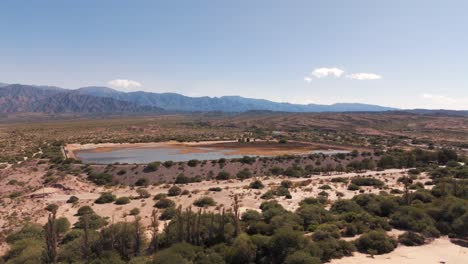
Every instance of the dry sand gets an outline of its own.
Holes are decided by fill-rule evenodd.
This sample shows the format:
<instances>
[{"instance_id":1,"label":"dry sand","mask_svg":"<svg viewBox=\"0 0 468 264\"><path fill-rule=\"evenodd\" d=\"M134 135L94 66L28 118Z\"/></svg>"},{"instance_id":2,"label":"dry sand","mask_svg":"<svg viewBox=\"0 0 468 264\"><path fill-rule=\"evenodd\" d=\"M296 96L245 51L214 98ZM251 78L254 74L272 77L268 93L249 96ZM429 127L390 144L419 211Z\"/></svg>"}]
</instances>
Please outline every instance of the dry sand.
<instances>
[{"instance_id":1,"label":"dry sand","mask_svg":"<svg viewBox=\"0 0 468 264\"><path fill-rule=\"evenodd\" d=\"M400 245L393 251L387 254L377 255L372 258L369 255L360 253L356 253L351 257L347 257L340 259L335 259L330 262L332 264L391 264L395 263L404 264L439 264L443 263L450 264L464 264L468 263L468 249L451 243L447 237L441 237L424 246L411 247Z\"/></svg>"}]
</instances>

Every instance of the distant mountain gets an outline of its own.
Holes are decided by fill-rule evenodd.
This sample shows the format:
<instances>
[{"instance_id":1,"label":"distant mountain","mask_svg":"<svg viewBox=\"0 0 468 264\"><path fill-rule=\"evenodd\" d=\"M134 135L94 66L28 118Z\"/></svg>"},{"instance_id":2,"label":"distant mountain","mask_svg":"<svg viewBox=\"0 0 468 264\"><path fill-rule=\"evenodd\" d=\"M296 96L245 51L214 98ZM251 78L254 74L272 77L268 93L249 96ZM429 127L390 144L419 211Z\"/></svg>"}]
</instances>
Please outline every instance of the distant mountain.
<instances>
[{"instance_id":1,"label":"distant mountain","mask_svg":"<svg viewBox=\"0 0 468 264\"><path fill-rule=\"evenodd\" d=\"M306 105L274 102L262 99L254 99L237 96L207 97L190 97L175 93L153 93L140 91L136 92L122 92L106 87L85 87L74 90L70 90L52 86L38 86L14 84L0 86L0 112L8 113L17 112L75 113L103 113L126 112L155 112L165 110L169 111L202 112L216 111L225 112L242 112L258 110L290 112L369 112L397 110L393 108L374 105L352 103L341 103L329 105L310 104Z\"/></svg>"},{"instance_id":2,"label":"distant mountain","mask_svg":"<svg viewBox=\"0 0 468 264\"><path fill-rule=\"evenodd\" d=\"M73 90L62 89L57 87L41 86L32 86L26 85L14 84L0 87L0 112L4 113L25 112L63 113L114 113L151 112L162 111L162 109L154 106L141 106L131 102L118 100L108 97L101 97L81 94Z\"/></svg>"},{"instance_id":3,"label":"distant mountain","mask_svg":"<svg viewBox=\"0 0 468 264\"><path fill-rule=\"evenodd\" d=\"M85 87L76 90L81 94L102 97L110 97L119 100L132 102L138 105L155 106L172 111L211 111L234 112L243 112L253 110L263 110L293 112L336 112L359 111L384 111L395 110L395 108L385 107L374 105L351 103L343 103L328 105L310 104L306 105L274 102L262 99L254 99L237 96L207 97L190 97L174 93L153 93L140 91L127 93L104 87Z\"/></svg>"},{"instance_id":4,"label":"distant mountain","mask_svg":"<svg viewBox=\"0 0 468 264\"><path fill-rule=\"evenodd\" d=\"M452 110L436 109L432 110L424 109L413 109L411 110L402 110L402 112L417 114L422 115L429 115L454 116L468 116L468 110Z\"/></svg>"}]
</instances>

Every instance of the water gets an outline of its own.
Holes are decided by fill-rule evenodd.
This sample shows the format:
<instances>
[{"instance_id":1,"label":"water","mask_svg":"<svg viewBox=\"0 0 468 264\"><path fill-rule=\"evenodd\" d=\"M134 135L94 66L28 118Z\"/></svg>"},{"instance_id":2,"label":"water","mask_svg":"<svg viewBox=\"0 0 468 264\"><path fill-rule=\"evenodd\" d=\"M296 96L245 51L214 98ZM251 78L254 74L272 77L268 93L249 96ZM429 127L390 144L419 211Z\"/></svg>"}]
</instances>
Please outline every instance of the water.
<instances>
[{"instance_id":1,"label":"water","mask_svg":"<svg viewBox=\"0 0 468 264\"><path fill-rule=\"evenodd\" d=\"M103 151L81 150L75 151L75 155L84 163L91 164L111 164L115 163L144 164L155 161L170 161L179 162L188 161L193 159L202 160L216 160L222 158L231 159L236 158L240 158L244 156L258 156L262 157L275 155L259 155L250 153L232 154L235 150L227 148L221 150L218 148L208 148L198 147L195 152L188 153L184 152L185 148L168 148L164 147L146 148L133 148L119 148L108 151ZM347 153L347 151L331 150L314 150L303 154L309 154L320 153L330 155L340 153Z\"/></svg>"},{"instance_id":2,"label":"water","mask_svg":"<svg viewBox=\"0 0 468 264\"><path fill-rule=\"evenodd\" d=\"M198 148L208 152L181 153L181 149L173 148L123 148L110 151L100 152L93 152L84 150L76 152L77 157L85 163L110 164L118 162L119 163L134 163L141 164L157 161L173 161L177 162L184 161L188 161L193 159L204 160L216 160L222 158L231 159L236 158L240 158L244 156L254 156L252 155L248 155L228 154L234 150L230 149L220 150L216 149Z\"/></svg>"}]
</instances>

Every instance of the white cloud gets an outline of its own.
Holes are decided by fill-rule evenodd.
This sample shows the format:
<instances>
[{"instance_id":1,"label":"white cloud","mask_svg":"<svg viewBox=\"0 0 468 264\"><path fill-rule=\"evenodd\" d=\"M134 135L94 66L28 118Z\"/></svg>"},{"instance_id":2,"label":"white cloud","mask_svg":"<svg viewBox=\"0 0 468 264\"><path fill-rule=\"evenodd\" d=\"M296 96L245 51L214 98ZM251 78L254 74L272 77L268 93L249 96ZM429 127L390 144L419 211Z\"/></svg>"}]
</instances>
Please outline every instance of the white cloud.
<instances>
[{"instance_id":1,"label":"white cloud","mask_svg":"<svg viewBox=\"0 0 468 264\"><path fill-rule=\"evenodd\" d=\"M377 80L382 78L381 76L373 73L354 73L346 76L348 78L358 80Z\"/></svg>"},{"instance_id":2,"label":"white cloud","mask_svg":"<svg viewBox=\"0 0 468 264\"><path fill-rule=\"evenodd\" d=\"M337 68L331 68L321 67L323 68L318 68L313 70L311 74L311 76L313 76L317 78L322 78L330 76L336 77L340 77L344 72L344 70ZM308 78L310 78L309 76Z\"/></svg>"},{"instance_id":3,"label":"white cloud","mask_svg":"<svg viewBox=\"0 0 468 264\"><path fill-rule=\"evenodd\" d=\"M136 81L123 79L116 79L108 82L108 86L109 85L115 88L118 88L126 90L130 90L141 87L142 85L142 84Z\"/></svg>"},{"instance_id":4,"label":"white cloud","mask_svg":"<svg viewBox=\"0 0 468 264\"><path fill-rule=\"evenodd\" d=\"M308 83L312 82L314 78L318 78L333 77L338 78L342 77L345 72L345 71L339 68L334 67L332 68L323 67L321 68L317 68L312 71L308 76L304 77L304 81ZM374 73L354 73L346 75L346 78L357 80L377 80L382 78L383 77L379 75Z\"/></svg>"}]
</instances>

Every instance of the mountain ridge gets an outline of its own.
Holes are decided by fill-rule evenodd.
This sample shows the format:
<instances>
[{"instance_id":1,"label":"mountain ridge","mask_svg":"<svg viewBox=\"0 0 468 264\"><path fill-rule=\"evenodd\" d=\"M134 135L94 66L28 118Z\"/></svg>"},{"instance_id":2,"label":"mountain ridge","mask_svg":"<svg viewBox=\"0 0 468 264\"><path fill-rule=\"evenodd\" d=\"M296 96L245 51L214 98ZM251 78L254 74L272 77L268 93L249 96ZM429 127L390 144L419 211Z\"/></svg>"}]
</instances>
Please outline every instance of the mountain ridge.
<instances>
[{"instance_id":1,"label":"mountain ridge","mask_svg":"<svg viewBox=\"0 0 468 264\"><path fill-rule=\"evenodd\" d=\"M264 99L245 98L240 96L202 97L191 97L176 93L156 93L141 91L125 92L102 86L92 86L79 88L75 90L43 85L1 84L0 89L0 112L9 113L19 112L76 113L141 112L159 112L164 110L179 112L209 112L213 111L230 112L243 112L255 110L261 110L283 112L371 112L399 110L394 108L368 104L356 103L338 103L329 105L317 104L296 104L284 102L275 102Z\"/></svg>"},{"instance_id":2,"label":"mountain ridge","mask_svg":"<svg viewBox=\"0 0 468 264\"><path fill-rule=\"evenodd\" d=\"M314 104L296 104L284 102L275 102L264 99L247 98L239 96L231 96L211 97L207 96L197 97L191 97L175 93L155 93L142 91L130 92L124 92L106 87L85 87L77 89L80 93L96 96L104 96L116 99L133 102L139 105L157 106L170 111L211 111L234 112L243 112L253 110L263 110L293 112L330 112L353 111L384 111L397 110L396 108L367 104L357 103L338 103L330 105Z\"/></svg>"}]
</instances>

